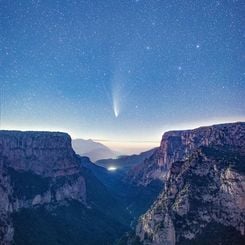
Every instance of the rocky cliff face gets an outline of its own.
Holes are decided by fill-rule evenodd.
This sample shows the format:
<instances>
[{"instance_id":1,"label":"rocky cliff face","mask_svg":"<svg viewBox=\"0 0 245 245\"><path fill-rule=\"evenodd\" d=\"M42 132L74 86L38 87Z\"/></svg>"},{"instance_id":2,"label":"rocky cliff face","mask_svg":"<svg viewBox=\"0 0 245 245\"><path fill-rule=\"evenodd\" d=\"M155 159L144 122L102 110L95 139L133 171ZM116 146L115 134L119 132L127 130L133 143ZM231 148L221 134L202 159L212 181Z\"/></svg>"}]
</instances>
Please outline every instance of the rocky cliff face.
<instances>
[{"instance_id":1,"label":"rocky cliff face","mask_svg":"<svg viewBox=\"0 0 245 245\"><path fill-rule=\"evenodd\" d=\"M0 193L1 197L0 208L0 238L1 244L10 244L13 239L14 231L11 218L11 214L23 208L28 208L46 204L59 204L68 200L76 200L86 205L86 191L85 180L81 172L80 164L79 160L72 149L70 136L64 133L36 132L0 131Z\"/></svg>"},{"instance_id":2,"label":"rocky cliff face","mask_svg":"<svg viewBox=\"0 0 245 245\"><path fill-rule=\"evenodd\" d=\"M33 173L47 177L51 177L74 174L80 170L78 169L79 162L71 146L71 140L69 135L64 133L36 132L5 131L0 131L0 153L1 159L3 159L8 166L18 171L24 170L25 171L32 171Z\"/></svg>"},{"instance_id":3,"label":"rocky cliff face","mask_svg":"<svg viewBox=\"0 0 245 245\"><path fill-rule=\"evenodd\" d=\"M245 123L237 123L223 124L206 127L203 127L192 130L178 131L171 131L164 134L161 141L161 144L157 151L148 159L146 159L144 163L139 165L135 168L129 173L129 179L137 184L147 185L154 180L158 179L162 181L166 180L167 173L171 166L173 162L187 159L192 153L196 149L202 146L210 146L214 145L219 146L228 146L241 151L245 151L242 147L245 143L244 137L245 129Z\"/></svg>"},{"instance_id":4,"label":"rocky cliff face","mask_svg":"<svg viewBox=\"0 0 245 245\"><path fill-rule=\"evenodd\" d=\"M158 159L155 166L161 166L166 165L169 170L165 176L165 188L153 205L140 219L136 229L136 236L142 244L210 244L244 244L245 238L244 233L245 221L245 123L235 123L202 128L191 131L186 131L170 132L164 135L158 154L154 160Z\"/></svg>"}]
</instances>

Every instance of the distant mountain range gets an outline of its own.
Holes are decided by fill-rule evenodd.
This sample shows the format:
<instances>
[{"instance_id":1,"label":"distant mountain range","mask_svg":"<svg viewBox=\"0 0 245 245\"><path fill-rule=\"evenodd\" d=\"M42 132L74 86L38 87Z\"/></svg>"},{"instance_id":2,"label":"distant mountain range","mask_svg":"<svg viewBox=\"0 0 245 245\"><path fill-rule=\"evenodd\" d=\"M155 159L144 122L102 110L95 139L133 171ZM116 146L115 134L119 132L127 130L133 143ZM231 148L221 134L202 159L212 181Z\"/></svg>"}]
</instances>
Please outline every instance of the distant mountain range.
<instances>
[{"instance_id":1,"label":"distant mountain range","mask_svg":"<svg viewBox=\"0 0 245 245\"><path fill-rule=\"evenodd\" d=\"M72 146L74 150L77 154L81 156L85 156L89 157L92 162L94 162L102 159L115 158L120 154L112 150L108 147L100 143L94 141L90 139L86 140L82 139L73 139L72 142Z\"/></svg>"}]
</instances>

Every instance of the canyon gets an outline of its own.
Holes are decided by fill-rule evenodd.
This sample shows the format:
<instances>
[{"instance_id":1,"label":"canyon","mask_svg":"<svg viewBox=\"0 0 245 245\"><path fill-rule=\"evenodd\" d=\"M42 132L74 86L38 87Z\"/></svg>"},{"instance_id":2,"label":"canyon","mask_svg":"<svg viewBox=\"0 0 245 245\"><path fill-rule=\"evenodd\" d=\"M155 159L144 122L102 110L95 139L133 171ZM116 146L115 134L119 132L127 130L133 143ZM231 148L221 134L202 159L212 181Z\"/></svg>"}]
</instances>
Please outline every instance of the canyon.
<instances>
[{"instance_id":1,"label":"canyon","mask_svg":"<svg viewBox=\"0 0 245 245\"><path fill-rule=\"evenodd\" d=\"M110 172L106 169L91 162L89 158L77 155L72 148L70 136L66 133L54 132L40 132L0 131L0 240L2 245L17 244L99 244L142 244L147 245L174 244L240 244L244 243L245 195L245 122L216 125L189 130L165 132L162 138L160 147L140 155L125 158L126 171ZM123 164L123 158L118 160L116 164ZM100 162L106 164L112 160L105 160Z\"/></svg>"}]
</instances>

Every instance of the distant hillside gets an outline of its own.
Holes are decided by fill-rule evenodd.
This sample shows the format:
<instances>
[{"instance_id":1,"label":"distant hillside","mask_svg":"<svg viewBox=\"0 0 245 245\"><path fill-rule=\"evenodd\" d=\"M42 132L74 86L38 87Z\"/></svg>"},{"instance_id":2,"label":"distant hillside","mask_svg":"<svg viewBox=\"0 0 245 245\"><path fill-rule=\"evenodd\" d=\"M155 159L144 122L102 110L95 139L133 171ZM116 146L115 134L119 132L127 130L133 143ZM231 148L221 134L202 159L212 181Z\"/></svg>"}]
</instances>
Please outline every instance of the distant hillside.
<instances>
[{"instance_id":1,"label":"distant hillside","mask_svg":"<svg viewBox=\"0 0 245 245\"><path fill-rule=\"evenodd\" d=\"M144 162L145 159L150 157L155 151L158 148L154 148L154 149L149 150L136 155L136 154L128 156L120 156L119 158L115 159L104 159L96 161L96 164L103 167L107 168L112 166L123 171L127 171L133 167Z\"/></svg>"},{"instance_id":2,"label":"distant hillside","mask_svg":"<svg viewBox=\"0 0 245 245\"><path fill-rule=\"evenodd\" d=\"M115 158L120 154L115 152L106 146L100 143L94 141L90 139L86 140L82 139L76 139L72 140L72 146L76 153L82 156L85 156L89 157L92 162L94 162L101 159L111 158Z\"/></svg>"}]
</instances>

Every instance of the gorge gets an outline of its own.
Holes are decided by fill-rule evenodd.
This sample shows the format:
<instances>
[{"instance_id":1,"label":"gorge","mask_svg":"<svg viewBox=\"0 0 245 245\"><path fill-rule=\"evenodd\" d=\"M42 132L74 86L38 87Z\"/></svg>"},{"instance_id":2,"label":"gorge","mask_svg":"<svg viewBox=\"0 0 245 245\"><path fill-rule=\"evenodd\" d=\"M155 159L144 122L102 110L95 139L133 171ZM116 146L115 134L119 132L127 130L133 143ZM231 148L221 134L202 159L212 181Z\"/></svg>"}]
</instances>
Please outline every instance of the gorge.
<instances>
[{"instance_id":1,"label":"gorge","mask_svg":"<svg viewBox=\"0 0 245 245\"><path fill-rule=\"evenodd\" d=\"M171 131L164 134L159 148L152 150L144 161L140 157L138 164L134 155L133 163L129 170L116 173L109 172L105 169L92 163L88 158L77 155L72 149L70 136L66 133L52 132L38 132L0 131L0 238L1 244L99 244L172 244L240 244L244 243L245 193L245 171L244 167L245 159L245 123L239 122L198 128L193 130ZM127 169L130 164L130 155L127 159Z\"/></svg>"}]
</instances>

